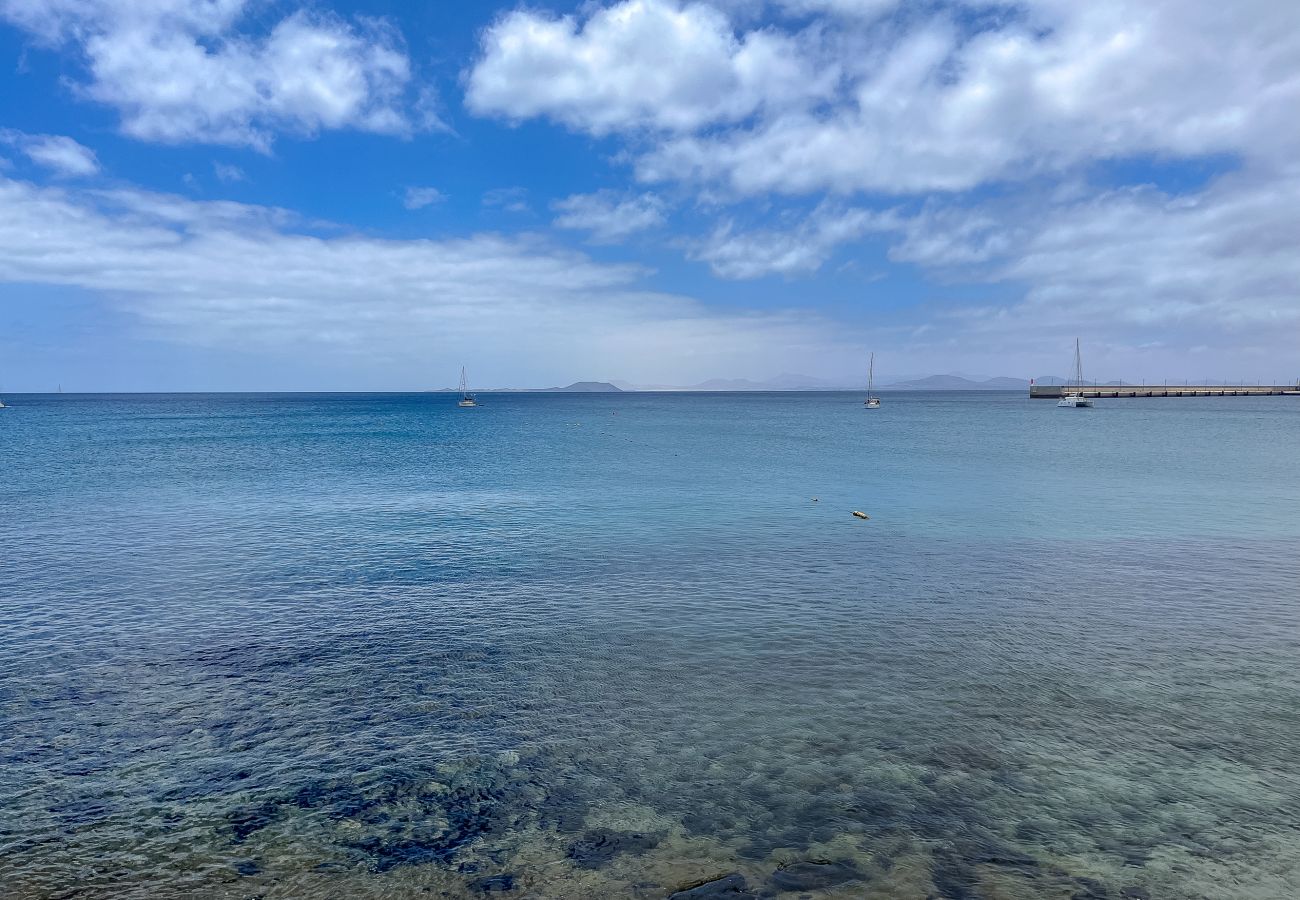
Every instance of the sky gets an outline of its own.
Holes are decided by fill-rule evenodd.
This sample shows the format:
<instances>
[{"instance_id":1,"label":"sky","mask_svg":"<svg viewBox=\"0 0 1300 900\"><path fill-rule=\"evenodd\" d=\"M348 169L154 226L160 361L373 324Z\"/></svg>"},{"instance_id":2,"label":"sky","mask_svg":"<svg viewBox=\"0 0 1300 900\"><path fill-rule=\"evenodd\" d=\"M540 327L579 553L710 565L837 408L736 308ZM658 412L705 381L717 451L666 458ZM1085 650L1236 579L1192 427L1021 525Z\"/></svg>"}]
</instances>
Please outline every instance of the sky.
<instances>
[{"instance_id":1,"label":"sky","mask_svg":"<svg viewBox=\"0 0 1300 900\"><path fill-rule=\"evenodd\" d=\"M0 0L0 389L12 391L253 390L414 390L454 385L464 364L474 385L538 387L591 379L663 384L795 374L862 382L868 353L876 353L878 382L934 373L1029 377L1068 374L1079 337L1087 376L1099 379L1300 379L1300 4L1261 0L1025 0L1005 3L873 0L634 0L514 5L376 0Z\"/></svg>"}]
</instances>

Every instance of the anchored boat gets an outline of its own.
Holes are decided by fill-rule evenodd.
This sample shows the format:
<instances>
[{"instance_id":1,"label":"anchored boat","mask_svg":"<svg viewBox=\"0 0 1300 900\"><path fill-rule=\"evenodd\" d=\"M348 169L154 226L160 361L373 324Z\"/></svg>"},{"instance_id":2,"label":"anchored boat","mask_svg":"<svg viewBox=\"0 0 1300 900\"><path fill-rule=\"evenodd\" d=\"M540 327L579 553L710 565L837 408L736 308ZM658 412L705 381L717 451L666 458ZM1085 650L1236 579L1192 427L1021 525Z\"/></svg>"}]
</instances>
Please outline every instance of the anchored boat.
<instances>
[{"instance_id":1,"label":"anchored boat","mask_svg":"<svg viewBox=\"0 0 1300 900\"><path fill-rule=\"evenodd\" d=\"M459 407L477 407L477 402L473 395L468 391L468 387L466 371L463 366L460 381L460 392L462 396L458 404Z\"/></svg>"},{"instance_id":2,"label":"anchored boat","mask_svg":"<svg viewBox=\"0 0 1300 900\"><path fill-rule=\"evenodd\" d=\"M1058 407L1077 408L1093 407L1093 401L1083 393L1084 384L1079 341L1076 337L1075 373L1058 403Z\"/></svg>"},{"instance_id":3,"label":"anchored boat","mask_svg":"<svg viewBox=\"0 0 1300 900\"><path fill-rule=\"evenodd\" d=\"M869 379L867 397L864 403L864 407L868 409L875 409L881 407L881 402L880 398L873 396L872 390L873 386L874 370L874 352L870 356L869 371Z\"/></svg>"}]
</instances>

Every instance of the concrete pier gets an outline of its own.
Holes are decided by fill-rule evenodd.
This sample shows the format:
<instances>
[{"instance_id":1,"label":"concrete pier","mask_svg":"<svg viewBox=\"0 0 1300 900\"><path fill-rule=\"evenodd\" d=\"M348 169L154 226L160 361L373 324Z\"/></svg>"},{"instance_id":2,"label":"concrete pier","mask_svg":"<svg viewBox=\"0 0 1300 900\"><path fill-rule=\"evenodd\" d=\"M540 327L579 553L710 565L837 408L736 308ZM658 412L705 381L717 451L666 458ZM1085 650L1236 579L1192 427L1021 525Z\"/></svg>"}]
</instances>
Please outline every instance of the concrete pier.
<instances>
[{"instance_id":1,"label":"concrete pier","mask_svg":"<svg viewBox=\"0 0 1300 900\"><path fill-rule=\"evenodd\" d=\"M1085 386L1080 393L1089 398L1182 397L1205 396L1264 396L1277 395L1300 396L1300 382L1289 385L1100 385ZM1060 399L1067 389L1066 385L1031 385L1029 396L1033 399Z\"/></svg>"}]
</instances>

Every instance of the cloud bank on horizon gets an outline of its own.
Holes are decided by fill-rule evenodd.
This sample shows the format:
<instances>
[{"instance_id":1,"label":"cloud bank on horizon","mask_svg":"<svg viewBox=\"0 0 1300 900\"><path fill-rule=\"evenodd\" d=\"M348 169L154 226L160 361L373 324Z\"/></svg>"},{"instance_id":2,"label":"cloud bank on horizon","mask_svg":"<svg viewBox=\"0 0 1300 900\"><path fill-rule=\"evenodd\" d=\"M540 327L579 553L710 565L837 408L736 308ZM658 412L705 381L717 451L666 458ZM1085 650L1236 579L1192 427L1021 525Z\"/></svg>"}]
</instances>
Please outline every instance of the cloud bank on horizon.
<instances>
[{"instance_id":1,"label":"cloud bank on horizon","mask_svg":"<svg viewBox=\"0 0 1300 900\"><path fill-rule=\"evenodd\" d=\"M1034 0L913 4L874 0L648 0L439 12L402 19L357 2L331 6L246 0L0 0L0 52L10 58L0 130L0 305L12 327L0 331L5 384L41 388L57 368L88 388L398 388L440 385L464 361L494 384L540 385L589 378L676 383L797 371L837 379L857 371L868 348L906 372L961 370L1029 376L1057 371L1075 334L1099 377L1297 378L1300 364L1300 8L1293 4Z\"/></svg>"}]
</instances>

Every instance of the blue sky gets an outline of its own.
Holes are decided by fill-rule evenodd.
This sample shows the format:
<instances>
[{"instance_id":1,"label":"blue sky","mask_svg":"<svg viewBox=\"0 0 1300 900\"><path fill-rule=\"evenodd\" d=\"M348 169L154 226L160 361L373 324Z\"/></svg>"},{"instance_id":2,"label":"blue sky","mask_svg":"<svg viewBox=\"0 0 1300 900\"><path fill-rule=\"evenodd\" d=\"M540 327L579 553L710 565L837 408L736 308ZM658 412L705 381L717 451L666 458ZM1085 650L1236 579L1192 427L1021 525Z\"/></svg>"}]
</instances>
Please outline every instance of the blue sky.
<instances>
[{"instance_id":1,"label":"blue sky","mask_svg":"<svg viewBox=\"0 0 1300 900\"><path fill-rule=\"evenodd\" d=\"M715 377L765 378L789 371L853 383L873 350L885 379L935 372L1031 377L1065 371L1077 335L1090 373L1100 378L1300 378L1300 116L1300 11L1288 4L1181 2L896 3L891 0L658 0L521 6L232 0L0 0L0 387L32 390L414 389L452 384L462 363L480 385L542 386L589 378L684 384Z\"/></svg>"}]
</instances>

